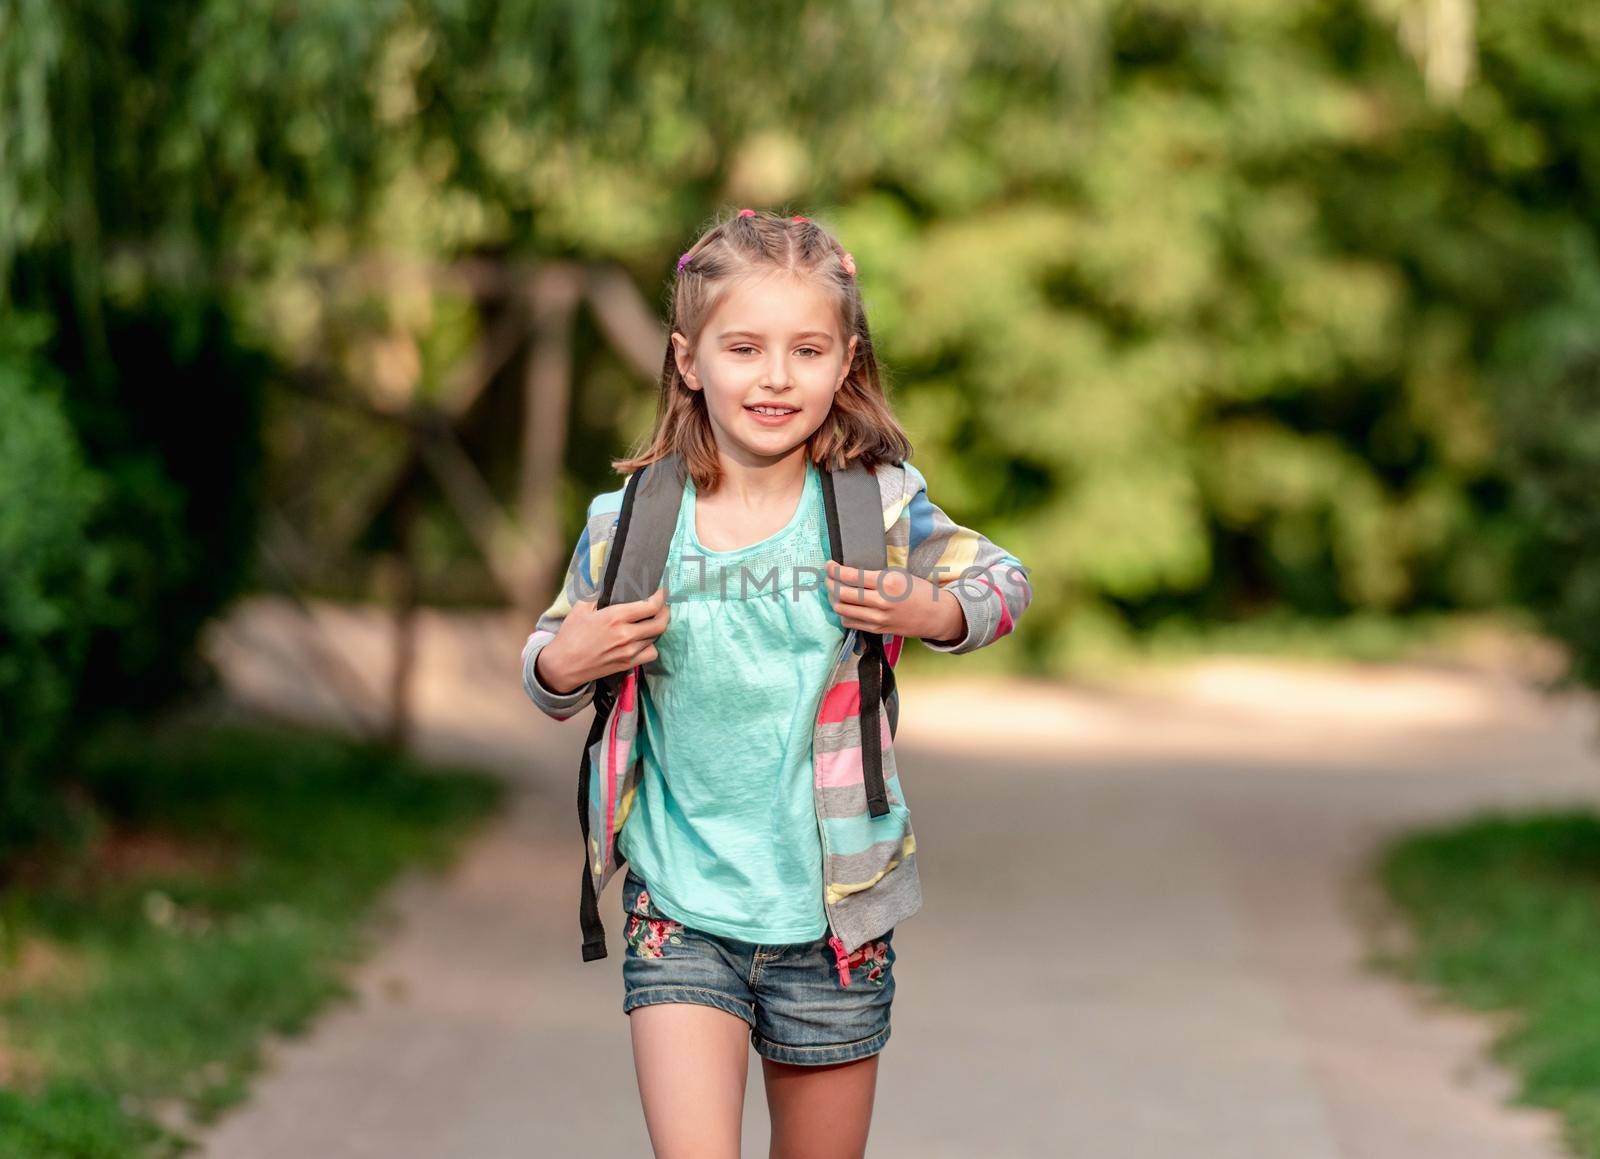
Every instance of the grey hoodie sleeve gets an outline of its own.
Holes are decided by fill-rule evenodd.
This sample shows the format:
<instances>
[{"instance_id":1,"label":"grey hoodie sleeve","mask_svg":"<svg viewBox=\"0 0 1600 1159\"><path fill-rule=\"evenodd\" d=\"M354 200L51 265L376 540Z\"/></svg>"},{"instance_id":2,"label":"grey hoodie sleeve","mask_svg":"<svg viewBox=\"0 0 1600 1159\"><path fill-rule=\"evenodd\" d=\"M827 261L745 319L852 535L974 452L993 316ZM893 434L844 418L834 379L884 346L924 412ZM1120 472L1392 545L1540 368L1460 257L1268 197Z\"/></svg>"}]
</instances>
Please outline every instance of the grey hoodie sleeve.
<instances>
[{"instance_id":1,"label":"grey hoodie sleeve","mask_svg":"<svg viewBox=\"0 0 1600 1159\"><path fill-rule=\"evenodd\" d=\"M536 706L554 719L564 720L576 714L593 701L595 683L591 681L567 693L552 692L537 677L535 664L538 653L553 640L574 602L596 599L603 571L610 530L617 518L616 511L596 516L591 502L587 521L570 558L562 588L554 601L539 617L522 650L522 680L525 693Z\"/></svg>"},{"instance_id":2,"label":"grey hoodie sleeve","mask_svg":"<svg viewBox=\"0 0 1600 1159\"><path fill-rule=\"evenodd\" d=\"M977 650L1010 633L1032 600L1033 590L1029 571L1018 558L978 532L958 524L927 497L926 478L908 462L903 464L908 495L890 536L890 542L904 542L905 566L914 575L939 584L960 602L967 626L962 638L946 642L921 641L934 651L958 654Z\"/></svg>"}]
</instances>

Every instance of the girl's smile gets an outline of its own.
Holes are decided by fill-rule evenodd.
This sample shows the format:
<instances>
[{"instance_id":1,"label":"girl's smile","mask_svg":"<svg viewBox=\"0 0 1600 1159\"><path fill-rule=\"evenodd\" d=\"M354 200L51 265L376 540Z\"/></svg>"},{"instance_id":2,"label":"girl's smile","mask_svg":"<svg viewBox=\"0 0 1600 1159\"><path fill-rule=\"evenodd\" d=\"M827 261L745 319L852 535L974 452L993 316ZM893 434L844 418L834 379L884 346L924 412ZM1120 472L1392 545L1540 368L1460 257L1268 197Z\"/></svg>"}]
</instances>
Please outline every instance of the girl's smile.
<instances>
[{"instance_id":1,"label":"girl's smile","mask_svg":"<svg viewBox=\"0 0 1600 1159\"><path fill-rule=\"evenodd\" d=\"M785 404L759 404L747 405L744 409L757 422L765 426L781 426L799 413L799 409Z\"/></svg>"}]
</instances>

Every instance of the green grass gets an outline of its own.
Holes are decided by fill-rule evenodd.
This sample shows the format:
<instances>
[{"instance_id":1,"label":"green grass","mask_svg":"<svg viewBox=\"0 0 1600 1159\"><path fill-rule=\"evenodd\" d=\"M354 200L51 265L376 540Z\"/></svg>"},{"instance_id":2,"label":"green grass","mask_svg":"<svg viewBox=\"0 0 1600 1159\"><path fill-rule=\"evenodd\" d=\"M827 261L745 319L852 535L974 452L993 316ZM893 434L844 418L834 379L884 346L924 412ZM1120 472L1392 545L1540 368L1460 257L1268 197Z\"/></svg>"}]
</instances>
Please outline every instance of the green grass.
<instances>
[{"instance_id":1,"label":"green grass","mask_svg":"<svg viewBox=\"0 0 1600 1159\"><path fill-rule=\"evenodd\" d=\"M84 781L107 824L103 840L26 868L0 892L0 1158L87 1159L179 1155L191 1147L184 1123L203 1123L243 1096L267 1032L296 1033L330 1000L350 994L343 971L371 947L378 925L373 904L382 888L406 867L443 868L464 834L501 801L501 783L479 772L431 769L358 742L283 729L188 726L151 734L124 733L95 742L85 767Z\"/></svg>"},{"instance_id":2,"label":"green grass","mask_svg":"<svg viewBox=\"0 0 1600 1159\"><path fill-rule=\"evenodd\" d=\"M1386 846L1377 863L1378 880L1405 923L1405 945L1377 951L1373 964L1436 990L1452 1002L1494 1014L1504 1024L1492 1046L1493 1057L1521 1078L1515 1103L1558 1110L1564 1118L1566 1144L1579 1156L1600 1158L1600 817L1580 810L1516 816L1484 815L1455 827L1412 834Z\"/></svg>"}]
</instances>

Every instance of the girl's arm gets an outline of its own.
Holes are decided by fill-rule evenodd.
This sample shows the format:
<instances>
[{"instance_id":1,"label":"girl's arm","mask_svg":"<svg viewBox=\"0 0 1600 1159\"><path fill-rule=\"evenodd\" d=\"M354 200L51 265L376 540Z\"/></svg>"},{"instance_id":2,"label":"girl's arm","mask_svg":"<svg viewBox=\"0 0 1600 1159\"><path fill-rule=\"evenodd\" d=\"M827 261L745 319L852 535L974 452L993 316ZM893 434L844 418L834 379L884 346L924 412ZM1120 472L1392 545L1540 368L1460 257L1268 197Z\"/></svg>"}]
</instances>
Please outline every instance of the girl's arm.
<instances>
[{"instance_id":1,"label":"girl's arm","mask_svg":"<svg viewBox=\"0 0 1600 1159\"><path fill-rule=\"evenodd\" d=\"M589 504L585 526L578 539L568 564L562 589L554 601L540 616L522 651L522 678L524 691L536 706L554 719L564 720L576 714L592 702L596 686L592 680L569 692L559 693L552 691L539 680L535 665L539 652L552 641L576 601L596 599L610 537L608 531L618 514L612 509L597 514L598 497Z\"/></svg>"},{"instance_id":2,"label":"girl's arm","mask_svg":"<svg viewBox=\"0 0 1600 1159\"><path fill-rule=\"evenodd\" d=\"M974 530L957 524L927 497L925 476L909 462L904 463L906 498L888 536L888 565L905 567L910 573L938 584L960 602L966 621L966 631L960 638L941 642L923 639L924 645L936 651L959 654L974 651L1010 633L1034 595L1029 574L1018 558Z\"/></svg>"}]
</instances>

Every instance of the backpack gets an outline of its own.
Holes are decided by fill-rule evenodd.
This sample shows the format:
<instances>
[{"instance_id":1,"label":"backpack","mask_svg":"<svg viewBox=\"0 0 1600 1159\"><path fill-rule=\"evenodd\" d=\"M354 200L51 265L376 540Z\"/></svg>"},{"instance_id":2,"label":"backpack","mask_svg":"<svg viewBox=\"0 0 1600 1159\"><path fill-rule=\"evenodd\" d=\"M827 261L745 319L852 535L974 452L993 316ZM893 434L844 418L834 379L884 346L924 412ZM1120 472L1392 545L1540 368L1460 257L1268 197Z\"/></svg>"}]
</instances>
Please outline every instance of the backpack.
<instances>
[{"instance_id":1,"label":"backpack","mask_svg":"<svg viewBox=\"0 0 1600 1159\"><path fill-rule=\"evenodd\" d=\"M648 598L660 586L679 513L687 471L675 451L633 473L628 478L596 601L597 608ZM849 567L884 570L887 561L882 497L877 477L857 460L844 469L819 468L831 558ZM881 817L890 812L884 783L880 737L880 708L886 708L891 739L897 722L898 706L893 669L885 654L882 633L857 632L863 642L859 662L862 751L866 794L870 816ZM577 803L585 853L580 911L584 962L608 956L588 859L590 836L588 802L592 775L590 756L607 725L624 671L596 678L591 727L580 758Z\"/></svg>"}]
</instances>

